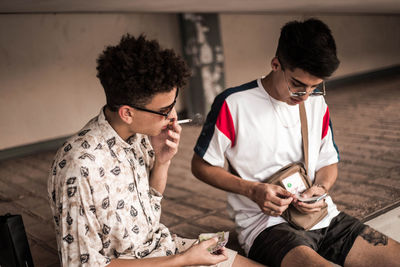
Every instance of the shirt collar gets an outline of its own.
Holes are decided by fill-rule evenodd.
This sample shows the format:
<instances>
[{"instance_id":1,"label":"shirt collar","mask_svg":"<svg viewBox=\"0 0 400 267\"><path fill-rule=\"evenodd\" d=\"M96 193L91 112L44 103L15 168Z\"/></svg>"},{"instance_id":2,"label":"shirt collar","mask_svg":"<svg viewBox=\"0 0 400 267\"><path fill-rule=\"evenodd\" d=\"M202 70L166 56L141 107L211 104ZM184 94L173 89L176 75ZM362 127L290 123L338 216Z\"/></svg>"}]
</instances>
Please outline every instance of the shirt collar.
<instances>
[{"instance_id":1,"label":"shirt collar","mask_svg":"<svg viewBox=\"0 0 400 267\"><path fill-rule=\"evenodd\" d=\"M129 137L127 141L123 140L105 118L104 110L104 106L100 111L97 122L102 135L106 142L106 143L110 149L111 150L115 153L119 160L120 160L122 155L121 152L122 152L126 149L128 150L132 149L135 142L138 138L138 134L135 134L130 137Z\"/></svg>"}]
</instances>

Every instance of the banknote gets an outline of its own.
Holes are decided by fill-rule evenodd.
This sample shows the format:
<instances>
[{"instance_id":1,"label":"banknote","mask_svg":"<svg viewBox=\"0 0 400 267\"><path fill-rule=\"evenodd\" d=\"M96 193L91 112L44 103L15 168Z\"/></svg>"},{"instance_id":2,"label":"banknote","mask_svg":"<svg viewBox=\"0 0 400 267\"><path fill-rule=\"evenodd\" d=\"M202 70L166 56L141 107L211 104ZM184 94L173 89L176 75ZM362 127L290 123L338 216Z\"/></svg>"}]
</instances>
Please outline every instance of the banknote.
<instances>
[{"instance_id":1,"label":"banknote","mask_svg":"<svg viewBox=\"0 0 400 267\"><path fill-rule=\"evenodd\" d=\"M215 253L227 244L229 237L229 232L219 232L215 233L204 233L199 235L199 241L201 242L210 239L214 237L218 237L218 239L217 244L213 247L211 247L208 249L211 253Z\"/></svg>"}]
</instances>

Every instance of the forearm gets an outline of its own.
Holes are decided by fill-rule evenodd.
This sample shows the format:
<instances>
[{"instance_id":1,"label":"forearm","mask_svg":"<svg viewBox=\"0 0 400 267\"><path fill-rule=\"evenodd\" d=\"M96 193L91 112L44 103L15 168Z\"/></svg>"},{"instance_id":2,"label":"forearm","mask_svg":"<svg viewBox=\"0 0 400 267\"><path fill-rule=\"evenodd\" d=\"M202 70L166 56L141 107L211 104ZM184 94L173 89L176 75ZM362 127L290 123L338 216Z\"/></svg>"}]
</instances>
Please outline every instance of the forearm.
<instances>
[{"instance_id":1,"label":"forearm","mask_svg":"<svg viewBox=\"0 0 400 267\"><path fill-rule=\"evenodd\" d=\"M317 171L315 176L314 185L318 185L322 187L327 191L332 187L336 180L338 175L338 171L337 162L333 164L329 165L322 168Z\"/></svg>"},{"instance_id":2,"label":"forearm","mask_svg":"<svg viewBox=\"0 0 400 267\"><path fill-rule=\"evenodd\" d=\"M164 191L166 186L168 174L168 170L170 165L170 161L169 161L165 163L161 164L156 161L150 175L149 184L150 186L162 194L163 194Z\"/></svg>"},{"instance_id":3,"label":"forearm","mask_svg":"<svg viewBox=\"0 0 400 267\"><path fill-rule=\"evenodd\" d=\"M182 254L178 254L176 255L167 256L161 257L148 258L138 259L113 259L107 267L136 267L134 266L145 267L161 266L170 267L176 267L185 266L185 262L184 255Z\"/></svg>"},{"instance_id":4,"label":"forearm","mask_svg":"<svg viewBox=\"0 0 400 267\"><path fill-rule=\"evenodd\" d=\"M256 183L255 182L247 181L241 178L230 173L223 168L210 165L197 155L195 153L192 160L192 171L195 176L196 177L204 182L220 189L234 193L243 195L249 197L253 194L254 187Z\"/></svg>"}]
</instances>

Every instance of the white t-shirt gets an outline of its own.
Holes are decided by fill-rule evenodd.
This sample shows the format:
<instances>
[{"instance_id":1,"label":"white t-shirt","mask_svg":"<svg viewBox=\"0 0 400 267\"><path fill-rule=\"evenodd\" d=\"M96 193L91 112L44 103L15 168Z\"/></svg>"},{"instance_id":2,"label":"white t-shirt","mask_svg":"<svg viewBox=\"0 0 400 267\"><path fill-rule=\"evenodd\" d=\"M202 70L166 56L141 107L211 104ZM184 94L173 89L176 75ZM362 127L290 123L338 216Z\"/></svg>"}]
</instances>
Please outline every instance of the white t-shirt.
<instances>
[{"instance_id":1,"label":"white t-shirt","mask_svg":"<svg viewBox=\"0 0 400 267\"><path fill-rule=\"evenodd\" d=\"M271 97L262 86L260 78L243 85L226 90L216 97L195 147L195 153L212 165L223 167L226 158L242 179L259 182L263 181L284 166L297 161L303 161L301 126L298 105L292 106ZM309 161L308 172L312 182L316 171L325 166L338 162L339 156L333 137L328 107L323 97L309 97L305 102L308 124L309 146ZM281 217L275 217L264 214L256 203L244 196L238 194L228 193L228 212L235 221L239 242L247 254L256 238L264 229L286 221ZM318 229L328 226L332 218L340 213L330 197L325 200L328 205L328 215L311 230Z\"/></svg>"}]
</instances>

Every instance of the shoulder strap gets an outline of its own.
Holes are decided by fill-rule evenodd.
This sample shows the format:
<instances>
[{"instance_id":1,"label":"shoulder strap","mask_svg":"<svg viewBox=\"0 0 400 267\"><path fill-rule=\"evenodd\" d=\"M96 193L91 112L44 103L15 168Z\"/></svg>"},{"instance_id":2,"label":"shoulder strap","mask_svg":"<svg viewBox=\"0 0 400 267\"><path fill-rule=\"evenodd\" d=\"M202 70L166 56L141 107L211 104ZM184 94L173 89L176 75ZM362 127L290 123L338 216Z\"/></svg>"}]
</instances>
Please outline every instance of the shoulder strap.
<instances>
[{"instance_id":1,"label":"shoulder strap","mask_svg":"<svg viewBox=\"0 0 400 267\"><path fill-rule=\"evenodd\" d=\"M300 119L301 123L301 127L303 146L303 150L305 162L305 167L307 174L308 172L308 128L306 112L305 108L304 101L299 104Z\"/></svg>"}]
</instances>

